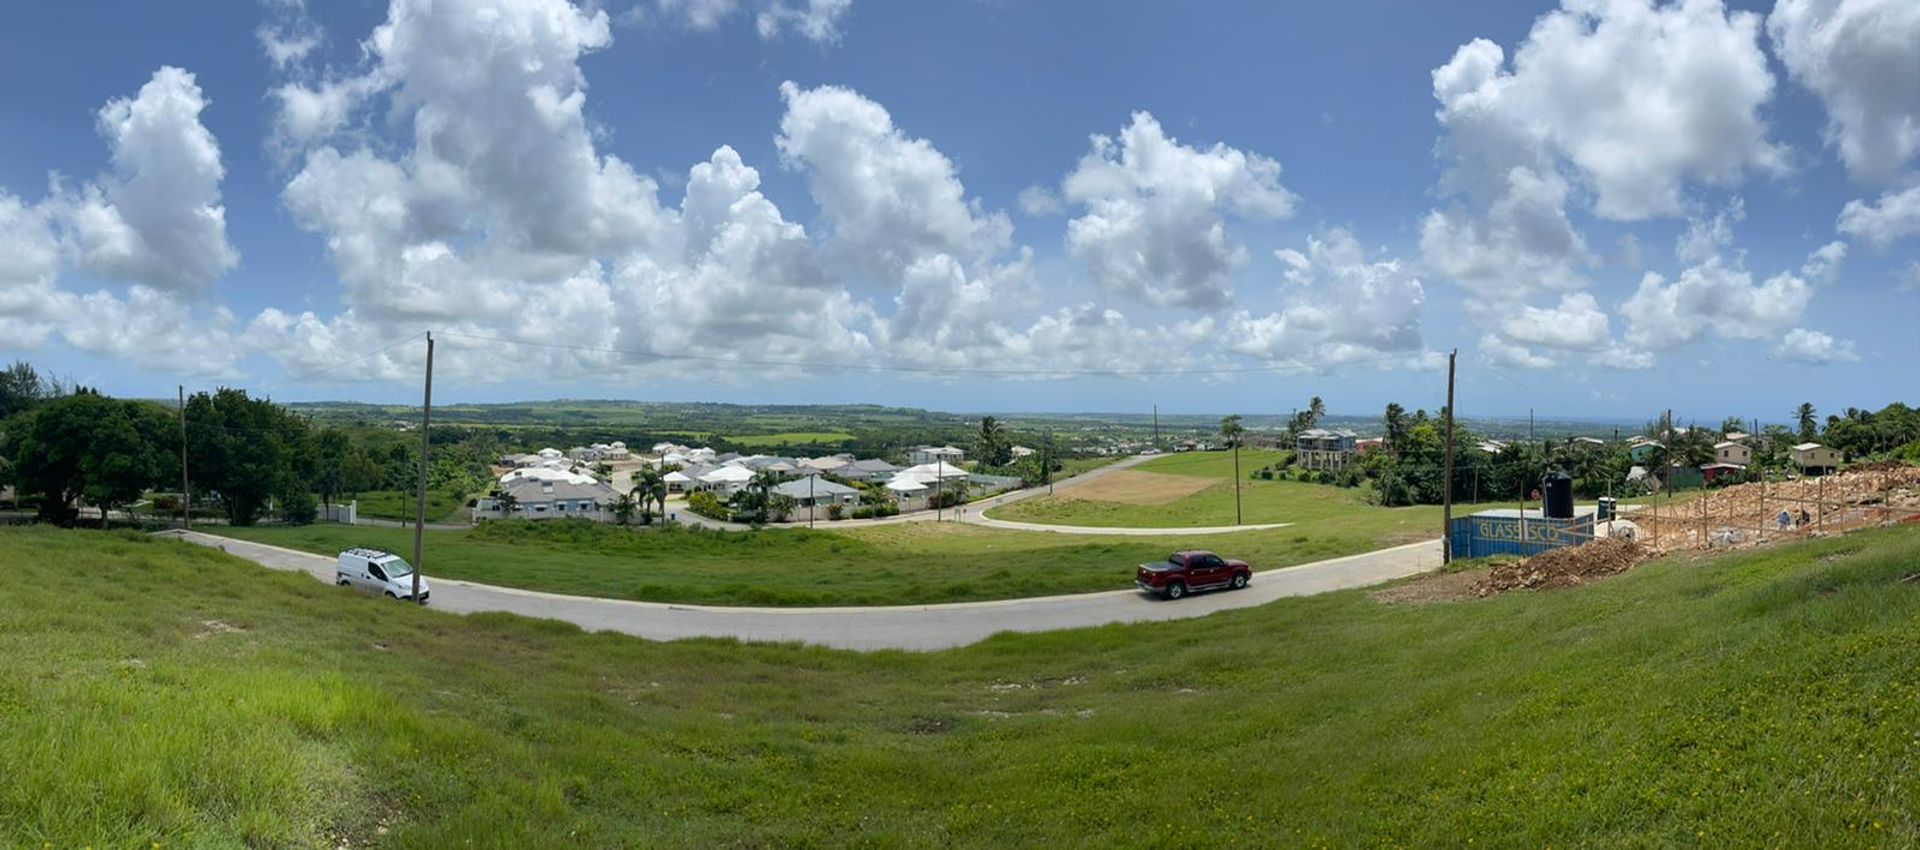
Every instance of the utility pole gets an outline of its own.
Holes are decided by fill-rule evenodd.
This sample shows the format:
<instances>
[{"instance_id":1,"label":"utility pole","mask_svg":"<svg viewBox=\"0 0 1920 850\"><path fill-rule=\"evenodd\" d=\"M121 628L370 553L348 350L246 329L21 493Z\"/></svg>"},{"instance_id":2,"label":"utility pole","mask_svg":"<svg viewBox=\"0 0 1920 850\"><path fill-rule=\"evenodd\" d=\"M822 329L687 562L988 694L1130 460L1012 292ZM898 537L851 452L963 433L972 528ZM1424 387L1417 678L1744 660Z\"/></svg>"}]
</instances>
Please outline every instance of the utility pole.
<instances>
[{"instance_id":1,"label":"utility pole","mask_svg":"<svg viewBox=\"0 0 1920 850\"><path fill-rule=\"evenodd\" d=\"M1662 451L1662 463L1665 468L1661 470L1667 498L1670 505L1672 495L1672 479L1674 475L1674 465L1671 453L1673 436L1672 411L1668 409L1665 416Z\"/></svg>"},{"instance_id":2,"label":"utility pole","mask_svg":"<svg viewBox=\"0 0 1920 850\"><path fill-rule=\"evenodd\" d=\"M1157 403L1153 407L1153 438L1152 447L1157 450L1160 445L1160 434L1157 416Z\"/></svg>"},{"instance_id":3,"label":"utility pole","mask_svg":"<svg viewBox=\"0 0 1920 850\"><path fill-rule=\"evenodd\" d=\"M1050 496L1054 494L1053 469L1055 448L1052 428L1050 426L1045 433L1045 453L1043 469L1043 474L1048 487L1048 492Z\"/></svg>"},{"instance_id":4,"label":"utility pole","mask_svg":"<svg viewBox=\"0 0 1920 850\"><path fill-rule=\"evenodd\" d=\"M434 340L428 331L426 335L427 348L421 431L422 433L413 554L412 599L416 604L420 603L420 578L423 567L423 543L429 464L430 440L430 417L432 389Z\"/></svg>"},{"instance_id":5,"label":"utility pole","mask_svg":"<svg viewBox=\"0 0 1920 850\"><path fill-rule=\"evenodd\" d=\"M182 530L190 529L191 518L190 513L191 508L190 485L187 462L188 454L184 385L177 385L178 392L181 435L182 495Z\"/></svg>"},{"instance_id":6,"label":"utility pole","mask_svg":"<svg viewBox=\"0 0 1920 850\"><path fill-rule=\"evenodd\" d=\"M1453 495L1455 398L1454 392L1457 349L1453 349L1449 354L1445 432L1445 455L1443 491L1443 564L1450 563L1453 556L1450 533L1451 529Z\"/></svg>"},{"instance_id":7,"label":"utility pole","mask_svg":"<svg viewBox=\"0 0 1920 850\"><path fill-rule=\"evenodd\" d=\"M815 515L817 511L817 500L815 497L815 486L818 476L817 472L808 476L809 488L809 529L815 528Z\"/></svg>"}]
</instances>

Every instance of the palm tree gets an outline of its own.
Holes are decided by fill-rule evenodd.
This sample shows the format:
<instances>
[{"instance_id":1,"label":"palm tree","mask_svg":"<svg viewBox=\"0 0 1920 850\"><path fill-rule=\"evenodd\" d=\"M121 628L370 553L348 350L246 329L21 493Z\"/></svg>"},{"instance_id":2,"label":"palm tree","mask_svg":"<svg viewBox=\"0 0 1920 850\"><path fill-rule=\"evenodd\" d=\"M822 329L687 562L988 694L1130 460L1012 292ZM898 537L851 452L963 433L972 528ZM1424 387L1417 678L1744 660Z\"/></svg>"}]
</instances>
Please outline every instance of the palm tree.
<instances>
[{"instance_id":1,"label":"palm tree","mask_svg":"<svg viewBox=\"0 0 1920 850\"><path fill-rule=\"evenodd\" d=\"M634 486L631 492L637 498L642 524L650 524L654 516L665 517L666 513L664 504L668 489L664 477L670 469L649 466L641 468L630 476ZM657 504L658 511L653 510Z\"/></svg>"},{"instance_id":2,"label":"palm tree","mask_svg":"<svg viewBox=\"0 0 1920 850\"><path fill-rule=\"evenodd\" d=\"M995 417L987 416L982 418L975 451L982 469L998 469L1007 463L1010 447L1006 445L1004 429Z\"/></svg>"},{"instance_id":3,"label":"palm tree","mask_svg":"<svg viewBox=\"0 0 1920 850\"><path fill-rule=\"evenodd\" d=\"M1242 423L1242 415L1235 414L1224 417L1221 423L1220 433L1232 449L1234 461L1234 476L1236 503L1236 526L1242 522L1240 469L1239 464L1239 451L1245 429Z\"/></svg>"},{"instance_id":4,"label":"palm tree","mask_svg":"<svg viewBox=\"0 0 1920 850\"><path fill-rule=\"evenodd\" d=\"M1397 403L1389 403L1386 408L1383 421L1387 443L1396 456L1402 442L1407 436L1408 426L1406 414L1404 407Z\"/></svg>"},{"instance_id":5,"label":"palm tree","mask_svg":"<svg viewBox=\"0 0 1920 850\"><path fill-rule=\"evenodd\" d=\"M609 507L619 525L626 525L630 523L637 507L634 496L629 492L619 494Z\"/></svg>"},{"instance_id":6,"label":"palm tree","mask_svg":"<svg viewBox=\"0 0 1920 850\"><path fill-rule=\"evenodd\" d=\"M1805 441L1812 441L1817 434L1817 412L1814 406L1809 402L1804 402L1795 409L1793 415L1798 426L1800 437Z\"/></svg>"}]
</instances>

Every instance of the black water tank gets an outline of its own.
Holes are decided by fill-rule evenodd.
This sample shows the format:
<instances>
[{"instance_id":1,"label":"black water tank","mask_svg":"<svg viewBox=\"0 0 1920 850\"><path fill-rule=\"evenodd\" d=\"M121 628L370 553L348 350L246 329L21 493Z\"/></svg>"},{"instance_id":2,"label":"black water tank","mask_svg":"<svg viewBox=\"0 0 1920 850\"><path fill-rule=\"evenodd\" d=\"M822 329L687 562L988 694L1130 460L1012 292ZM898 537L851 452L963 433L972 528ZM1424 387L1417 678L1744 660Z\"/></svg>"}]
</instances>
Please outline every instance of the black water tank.
<instances>
[{"instance_id":1,"label":"black water tank","mask_svg":"<svg viewBox=\"0 0 1920 850\"><path fill-rule=\"evenodd\" d=\"M1543 476L1542 483L1545 517L1555 519L1571 519L1574 514L1574 500L1572 488L1572 479L1566 473L1555 471Z\"/></svg>"}]
</instances>

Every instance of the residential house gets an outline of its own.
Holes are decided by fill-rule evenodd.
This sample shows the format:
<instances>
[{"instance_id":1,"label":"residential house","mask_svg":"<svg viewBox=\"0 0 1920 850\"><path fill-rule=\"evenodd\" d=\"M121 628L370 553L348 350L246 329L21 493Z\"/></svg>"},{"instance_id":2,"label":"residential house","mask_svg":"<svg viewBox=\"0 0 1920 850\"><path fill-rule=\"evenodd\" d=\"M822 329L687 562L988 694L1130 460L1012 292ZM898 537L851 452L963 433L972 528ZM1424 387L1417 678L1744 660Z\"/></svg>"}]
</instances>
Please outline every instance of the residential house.
<instances>
[{"instance_id":1,"label":"residential house","mask_svg":"<svg viewBox=\"0 0 1920 850\"><path fill-rule=\"evenodd\" d=\"M503 487L522 481L555 482L564 482L576 484L586 484L598 481L594 477L566 469L557 469L545 466L516 468L500 476L499 482Z\"/></svg>"},{"instance_id":2,"label":"residential house","mask_svg":"<svg viewBox=\"0 0 1920 850\"><path fill-rule=\"evenodd\" d=\"M1361 455L1365 455L1374 451L1385 450L1387 441L1383 438L1366 438L1355 441L1355 453Z\"/></svg>"},{"instance_id":3,"label":"residential house","mask_svg":"<svg viewBox=\"0 0 1920 850\"><path fill-rule=\"evenodd\" d=\"M856 459L850 454L837 454L822 457L801 459L799 463L803 470L810 470L818 473L838 475Z\"/></svg>"},{"instance_id":4,"label":"residential house","mask_svg":"<svg viewBox=\"0 0 1920 850\"><path fill-rule=\"evenodd\" d=\"M917 466L939 462L944 462L950 464L961 464L965 458L965 452L961 449L951 446L932 447L928 446L920 446L909 449L908 456L910 465Z\"/></svg>"},{"instance_id":5,"label":"residential house","mask_svg":"<svg viewBox=\"0 0 1920 850\"><path fill-rule=\"evenodd\" d=\"M534 478L520 478L503 484L500 491L513 496L514 506L509 518L542 520L574 517L609 523L615 519L609 508L619 494L606 484L596 481L581 483L563 480L545 480ZM473 512L474 520L509 517L501 509L499 498L489 497L477 500Z\"/></svg>"},{"instance_id":6,"label":"residential house","mask_svg":"<svg viewBox=\"0 0 1920 850\"><path fill-rule=\"evenodd\" d=\"M681 494L689 492L697 486L698 476L689 474L688 470L674 470L667 473L663 478L668 494ZM702 474L707 470L701 470Z\"/></svg>"},{"instance_id":7,"label":"residential house","mask_svg":"<svg viewBox=\"0 0 1920 850\"><path fill-rule=\"evenodd\" d=\"M901 469L883 460L875 458L856 460L842 468L840 475L850 479L881 483L893 478Z\"/></svg>"},{"instance_id":8,"label":"residential house","mask_svg":"<svg viewBox=\"0 0 1920 850\"><path fill-rule=\"evenodd\" d=\"M803 478L783 482L773 487L771 492L793 499L797 509L788 517L794 520L825 519L829 516L826 507L833 505L850 506L856 504L861 491L816 475L810 475Z\"/></svg>"},{"instance_id":9,"label":"residential house","mask_svg":"<svg viewBox=\"0 0 1920 850\"><path fill-rule=\"evenodd\" d=\"M1649 463L1660 452L1661 444L1657 441L1644 437L1637 436L1629 439L1629 453L1634 464L1645 465Z\"/></svg>"},{"instance_id":10,"label":"residential house","mask_svg":"<svg viewBox=\"0 0 1920 850\"><path fill-rule=\"evenodd\" d=\"M1732 440L1728 440L1717 443L1714 447L1717 464L1730 464L1744 467L1750 464L1752 460L1752 448L1741 442Z\"/></svg>"},{"instance_id":11,"label":"residential house","mask_svg":"<svg viewBox=\"0 0 1920 850\"><path fill-rule=\"evenodd\" d=\"M1036 449L1021 445L1016 445L1010 448L1010 456L1015 459L1021 459L1029 457L1036 453Z\"/></svg>"},{"instance_id":12,"label":"residential house","mask_svg":"<svg viewBox=\"0 0 1920 850\"><path fill-rule=\"evenodd\" d=\"M1295 447L1297 459L1301 468L1319 470L1342 470L1354 456L1358 438L1355 432L1348 430L1331 430L1315 428L1301 432L1296 438Z\"/></svg>"},{"instance_id":13,"label":"residential house","mask_svg":"<svg viewBox=\"0 0 1920 850\"><path fill-rule=\"evenodd\" d=\"M699 485L698 489L714 492L723 496L731 496L753 480L756 472L743 466L726 465L717 468L697 478Z\"/></svg>"},{"instance_id":14,"label":"residential house","mask_svg":"<svg viewBox=\"0 0 1920 850\"><path fill-rule=\"evenodd\" d=\"M920 481L925 484L931 485L938 481L948 481L967 478L969 474L964 468L940 461L913 466L897 473L895 478L905 477Z\"/></svg>"},{"instance_id":15,"label":"residential house","mask_svg":"<svg viewBox=\"0 0 1920 850\"><path fill-rule=\"evenodd\" d=\"M1569 442L1574 446L1585 449L1595 449L1604 448L1606 444L1604 440L1591 437L1581 436L1571 438Z\"/></svg>"},{"instance_id":16,"label":"residential house","mask_svg":"<svg viewBox=\"0 0 1920 850\"><path fill-rule=\"evenodd\" d=\"M1792 461L1805 475L1821 475L1837 470L1844 462L1844 454L1838 450L1816 443L1808 442L1793 446L1791 451Z\"/></svg>"}]
</instances>

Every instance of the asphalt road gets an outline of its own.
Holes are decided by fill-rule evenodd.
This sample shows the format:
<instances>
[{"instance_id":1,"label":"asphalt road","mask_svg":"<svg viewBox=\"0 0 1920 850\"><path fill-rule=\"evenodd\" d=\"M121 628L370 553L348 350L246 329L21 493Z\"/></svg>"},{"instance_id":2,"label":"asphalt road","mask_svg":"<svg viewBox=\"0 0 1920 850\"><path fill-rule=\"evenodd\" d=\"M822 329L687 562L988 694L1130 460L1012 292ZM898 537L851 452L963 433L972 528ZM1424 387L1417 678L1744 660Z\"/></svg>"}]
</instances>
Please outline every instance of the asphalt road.
<instances>
[{"instance_id":1,"label":"asphalt road","mask_svg":"<svg viewBox=\"0 0 1920 850\"><path fill-rule=\"evenodd\" d=\"M1120 623L1188 619L1223 610L1255 606L1283 598L1365 586L1430 570L1440 565L1438 540L1258 573L1247 590L1203 593L1173 603L1130 590L999 601L916 606L792 608L711 607L588 598L493 586L432 577L431 607L454 613L493 611L567 621L593 631L612 631L654 640L713 637L772 642L794 641L855 650L936 650L971 644L1003 631L1036 632ZM335 559L267 545L177 530L159 533L222 549L270 568L306 572L331 585ZM367 604L401 604L370 598Z\"/></svg>"}]
</instances>

